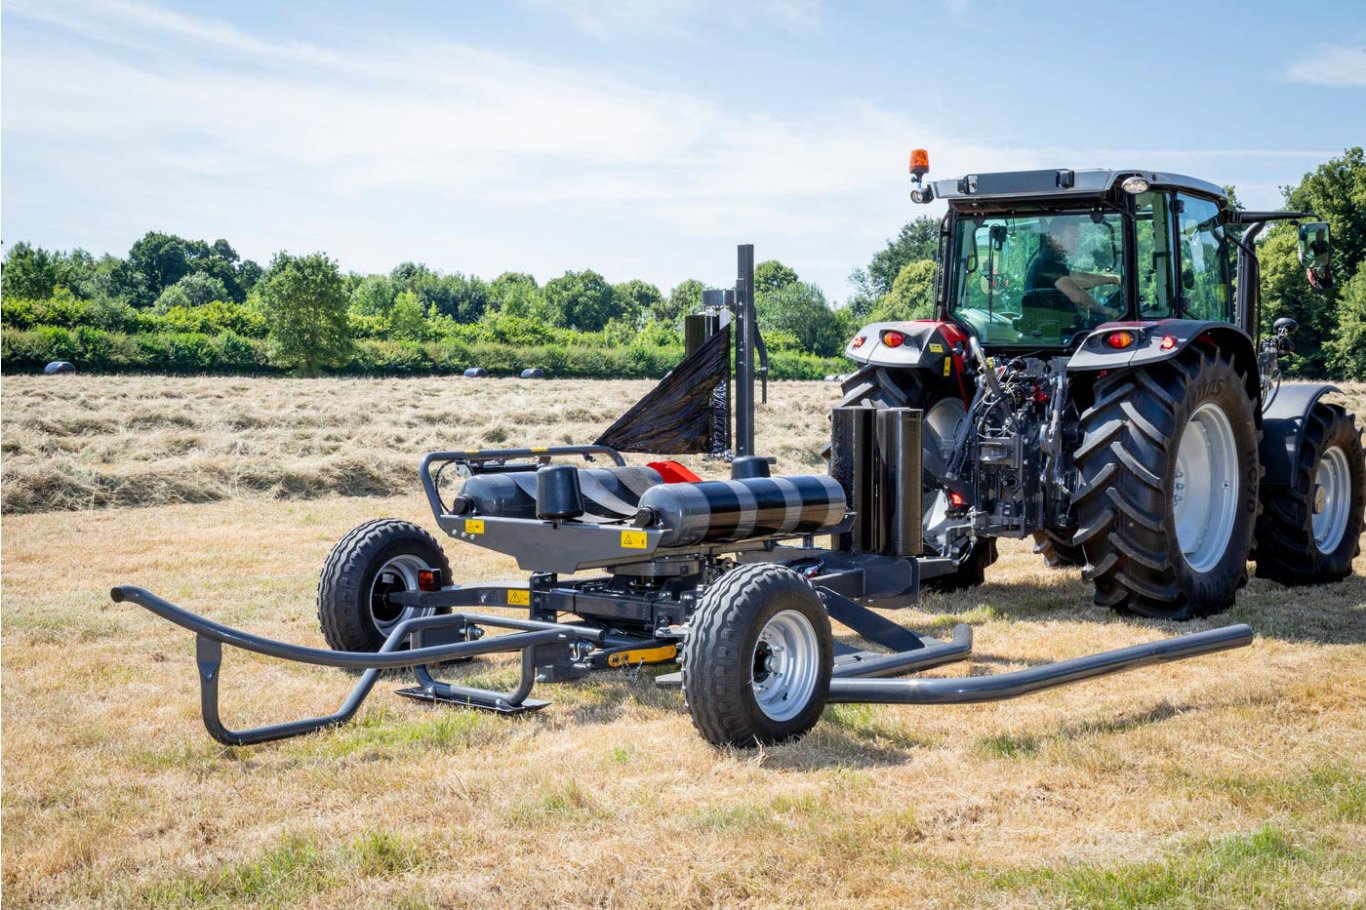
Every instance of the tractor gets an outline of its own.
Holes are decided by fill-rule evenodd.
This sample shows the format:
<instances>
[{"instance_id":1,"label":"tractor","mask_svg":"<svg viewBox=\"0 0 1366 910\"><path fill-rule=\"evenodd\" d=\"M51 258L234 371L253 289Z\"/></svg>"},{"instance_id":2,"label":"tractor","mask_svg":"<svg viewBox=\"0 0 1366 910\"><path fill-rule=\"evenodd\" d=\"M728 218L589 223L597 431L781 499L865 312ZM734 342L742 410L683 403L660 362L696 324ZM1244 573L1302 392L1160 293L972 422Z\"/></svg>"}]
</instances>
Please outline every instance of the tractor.
<instances>
[{"instance_id":1,"label":"tractor","mask_svg":"<svg viewBox=\"0 0 1366 910\"><path fill-rule=\"evenodd\" d=\"M1098 605L1155 618L1182 620L1225 610L1247 579L1250 558L1258 575L1290 586L1334 582L1352 573L1363 516L1363 450L1353 413L1325 398L1340 389L1328 384L1282 384L1278 359L1292 352L1296 322L1283 317L1263 336L1256 237L1270 221L1300 222L1299 258L1315 288L1330 283L1328 225L1307 212L1255 212L1238 209L1219 186L1181 175L1141 170L1045 170L975 174L928 182L928 154L918 149L911 154L912 201L948 204L940 225L932 319L869 324L857 332L845 353L860 366L844 382L841 406L922 410L923 539L927 566L942 566L926 583L951 588L978 584L997 555L996 538L1033 538L1036 551L1052 566L1083 566Z\"/></svg>"}]
</instances>

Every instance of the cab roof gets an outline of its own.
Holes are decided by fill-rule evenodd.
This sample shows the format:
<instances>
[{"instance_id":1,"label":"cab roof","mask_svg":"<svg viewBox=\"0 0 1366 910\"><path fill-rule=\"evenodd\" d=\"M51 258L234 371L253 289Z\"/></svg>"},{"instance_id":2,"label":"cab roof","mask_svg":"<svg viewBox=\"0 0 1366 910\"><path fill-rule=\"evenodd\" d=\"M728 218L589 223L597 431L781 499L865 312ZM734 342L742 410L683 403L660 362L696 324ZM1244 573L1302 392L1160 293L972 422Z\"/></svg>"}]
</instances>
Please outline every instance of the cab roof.
<instances>
[{"instance_id":1,"label":"cab roof","mask_svg":"<svg viewBox=\"0 0 1366 910\"><path fill-rule=\"evenodd\" d=\"M1222 204L1228 200L1225 190L1217 185L1185 175L1136 169L1111 170L1103 169L1046 169L1040 170L970 174L957 178L932 181L935 198L951 202L970 202L980 200L1039 198L1047 199L1106 195L1118 183L1131 176L1142 176L1152 187L1189 191L1217 198Z\"/></svg>"}]
</instances>

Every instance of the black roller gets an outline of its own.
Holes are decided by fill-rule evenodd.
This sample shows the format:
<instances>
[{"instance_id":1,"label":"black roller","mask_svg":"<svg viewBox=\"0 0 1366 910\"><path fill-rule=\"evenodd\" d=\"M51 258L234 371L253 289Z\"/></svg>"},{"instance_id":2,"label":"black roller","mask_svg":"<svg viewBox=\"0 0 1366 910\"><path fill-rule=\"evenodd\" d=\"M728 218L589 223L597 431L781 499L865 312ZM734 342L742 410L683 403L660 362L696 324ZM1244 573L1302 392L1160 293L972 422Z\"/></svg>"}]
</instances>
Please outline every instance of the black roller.
<instances>
[{"instance_id":1,"label":"black roller","mask_svg":"<svg viewBox=\"0 0 1366 910\"><path fill-rule=\"evenodd\" d=\"M571 465L550 465L540 468L536 473L536 515L543 520L560 520L577 518L585 512L578 468Z\"/></svg>"},{"instance_id":2,"label":"black roller","mask_svg":"<svg viewBox=\"0 0 1366 910\"><path fill-rule=\"evenodd\" d=\"M733 459L731 467L731 479L735 480L755 478L766 478L771 476L769 461L765 456L741 456Z\"/></svg>"},{"instance_id":3,"label":"black roller","mask_svg":"<svg viewBox=\"0 0 1366 910\"><path fill-rule=\"evenodd\" d=\"M663 547L685 546L705 542L733 541L779 534L814 534L831 529L843 520L847 508L843 488L831 477L815 475L666 484L648 489L640 499L641 520L665 532L660 542Z\"/></svg>"}]
</instances>

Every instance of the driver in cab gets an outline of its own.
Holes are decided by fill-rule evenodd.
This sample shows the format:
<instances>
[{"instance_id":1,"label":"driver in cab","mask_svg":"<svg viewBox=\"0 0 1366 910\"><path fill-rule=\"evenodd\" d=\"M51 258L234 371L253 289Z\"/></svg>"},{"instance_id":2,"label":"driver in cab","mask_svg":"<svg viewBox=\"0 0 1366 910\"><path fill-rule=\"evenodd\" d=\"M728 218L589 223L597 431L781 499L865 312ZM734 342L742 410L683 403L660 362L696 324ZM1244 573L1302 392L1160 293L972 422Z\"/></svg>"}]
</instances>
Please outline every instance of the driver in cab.
<instances>
[{"instance_id":1,"label":"driver in cab","mask_svg":"<svg viewBox=\"0 0 1366 910\"><path fill-rule=\"evenodd\" d=\"M1081 312L1089 316L1110 319L1120 315L1120 311L1102 305L1089 293L1092 289L1106 285L1119 285L1122 279L1113 274L1072 271L1068 257L1076 253L1080 239L1079 223L1071 218L1057 218L1048 224L1048 232L1041 236L1040 250L1029 267L1026 279L1026 290L1055 290L1061 293Z\"/></svg>"}]
</instances>

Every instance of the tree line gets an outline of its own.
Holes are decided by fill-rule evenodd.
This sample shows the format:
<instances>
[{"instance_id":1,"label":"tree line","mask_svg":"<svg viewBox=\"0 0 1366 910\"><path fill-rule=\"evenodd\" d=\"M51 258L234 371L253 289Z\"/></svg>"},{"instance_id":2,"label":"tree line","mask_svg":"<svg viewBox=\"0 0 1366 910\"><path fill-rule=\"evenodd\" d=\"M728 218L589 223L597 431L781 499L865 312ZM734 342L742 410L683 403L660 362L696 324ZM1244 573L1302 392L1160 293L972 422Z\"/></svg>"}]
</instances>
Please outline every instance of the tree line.
<instances>
[{"instance_id":1,"label":"tree line","mask_svg":"<svg viewBox=\"0 0 1366 910\"><path fill-rule=\"evenodd\" d=\"M558 376L642 377L663 375L682 355L681 317L699 308L704 281L690 278L665 293L641 279L612 284L593 270L571 271L542 283L528 273L507 272L489 280L406 261L385 274L344 273L327 255L278 253L266 267L241 257L227 240L203 241L152 231L132 245L126 257L52 251L21 242L7 250L1 274L4 330L0 357L7 368L30 369L59 358L102 370L386 374L450 372L477 365L501 374L536 365ZM1300 321L1296 355L1286 365L1290 376L1366 377L1366 162L1359 146L1320 166L1283 194L1288 207L1316 211L1331 224L1334 286L1322 292L1308 288L1296 258L1296 228L1288 223L1275 226L1259 241L1265 325L1286 314ZM849 337L865 322L922 318L931 312L940 221L923 216L910 221L849 278L854 293L837 305L781 261L769 260L755 267L756 305L777 378L813 378L847 368L839 356Z\"/></svg>"}]
</instances>

